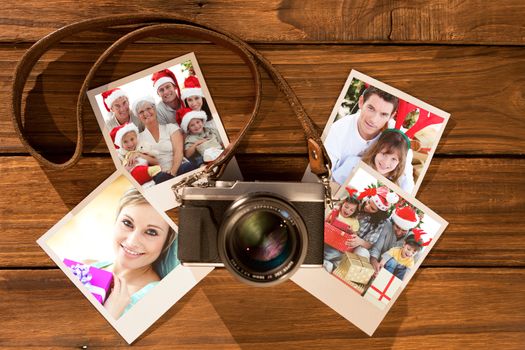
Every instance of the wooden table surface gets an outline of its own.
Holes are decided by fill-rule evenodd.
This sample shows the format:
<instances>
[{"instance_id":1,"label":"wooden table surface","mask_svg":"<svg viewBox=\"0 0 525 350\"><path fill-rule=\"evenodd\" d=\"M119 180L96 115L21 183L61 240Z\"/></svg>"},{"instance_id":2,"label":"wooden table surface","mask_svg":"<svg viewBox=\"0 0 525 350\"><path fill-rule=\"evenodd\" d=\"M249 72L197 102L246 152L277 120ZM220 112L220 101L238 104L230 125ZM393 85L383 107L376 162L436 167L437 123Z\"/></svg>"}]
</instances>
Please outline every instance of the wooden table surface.
<instances>
[{"instance_id":1,"label":"wooden table surface","mask_svg":"<svg viewBox=\"0 0 525 350\"><path fill-rule=\"evenodd\" d=\"M408 1L277 1L221 0L151 1L102 1L78 3L70 0L26 1L4 1L0 21L0 109L4 112L0 120L0 229L0 348L128 347L125 342L34 242L115 170L90 107L85 108L86 141L83 158L72 170L52 171L42 167L27 153L18 140L9 119L9 99L13 72L18 59L33 42L63 25L105 14L159 12L182 14L239 35L260 50L286 78L319 128L323 128L350 69L358 70L451 113L451 118L417 198L451 223L373 337L369 337L291 281L269 290L240 285L223 269L213 271L134 343L136 348L247 349L484 348L525 349L525 184L525 4L522 0ZM85 33L68 39L44 56L34 69L27 84L26 129L39 149L59 158L70 152L76 137L74 119L76 94L88 69L104 48L128 28ZM228 134L232 136L240 129L253 103L253 87L247 67L230 51L189 38L166 37L137 42L114 57L97 75L93 88L194 50ZM238 159L246 179L299 180L306 166L306 148L296 121L284 99L265 76L262 116L241 146Z\"/></svg>"}]
</instances>

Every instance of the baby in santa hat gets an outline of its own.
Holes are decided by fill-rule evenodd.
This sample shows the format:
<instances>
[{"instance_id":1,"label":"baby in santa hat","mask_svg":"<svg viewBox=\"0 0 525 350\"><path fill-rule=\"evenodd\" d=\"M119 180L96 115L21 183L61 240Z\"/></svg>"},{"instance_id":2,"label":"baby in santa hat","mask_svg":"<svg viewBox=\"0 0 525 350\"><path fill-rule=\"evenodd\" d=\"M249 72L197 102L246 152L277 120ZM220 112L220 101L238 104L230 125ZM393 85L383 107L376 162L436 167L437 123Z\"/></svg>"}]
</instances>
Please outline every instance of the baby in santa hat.
<instances>
[{"instance_id":1,"label":"baby in santa hat","mask_svg":"<svg viewBox=\"0 0 525 350\"><path fill-rule=\"evenodd\" d=\"M146 144L139 145L138 138L138 129L133 123L127 123L116 127L111 130L110 135L124 166L131 174L140 185L151 185L162 182L164 178L162 175L161 168L153 150ZM148 184L151 180L152 184Z\"/></svg>"},{"instance_id":2,"label":"baby in santa hat","mask_svg":"<svg viewBox=\"0 0 525 350\"><path fill-rule=\"evenodd\" d=\"M181 108L177 113L177 122L183 130L185 134L184 149L184 155L188 158L194 157L197 161L197 165L215 160L224 150L218 130L215 127L205 126L205 124L207 117L205 112L201 111L195 111L189 108ZM202 161L199 157L195 157L195 156L197 152L202 157Z\"/></svg>"}]
</instances>

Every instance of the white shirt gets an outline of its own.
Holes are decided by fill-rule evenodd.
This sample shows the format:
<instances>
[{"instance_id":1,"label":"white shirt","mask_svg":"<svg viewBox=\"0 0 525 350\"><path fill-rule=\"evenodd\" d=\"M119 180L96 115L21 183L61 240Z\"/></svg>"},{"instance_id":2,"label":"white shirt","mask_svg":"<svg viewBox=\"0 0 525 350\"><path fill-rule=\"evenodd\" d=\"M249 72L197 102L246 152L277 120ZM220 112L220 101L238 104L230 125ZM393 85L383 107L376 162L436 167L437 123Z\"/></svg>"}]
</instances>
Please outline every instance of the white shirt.
<instances>
[{"instance_id":1,"label":"white shirt","mask_svg":"<svg viewBox=\"0 0 525 350\"><path fill-rule=\"evenodd\" d=\"M338 170L349 158L360 157L369 146L379 138L379 134L374 138L370 140L363 139L359 133L357 124L360 114L360 110L352 115L347 115L333 123L325 140L324 145L332 163L332 174L338 173L337 178L333 175L333 179L340 184L344 182L350 173L345 174ZM358 163L355 161L354 166Z\"/></svg>"},{"instance_id":2,"label":"white shirt","mask_svg":"<svg viewBox=\"0 0 525 350\"><path fill-rule=\"evenodd\" d=\"M168 124L164 125L159 125L159 141L157 142L151 133L146 129L139 134L139 142L147 142L153 145L153 149L157 150L158 154L157 159L159 160L159 164L164 172L171 170L173 161L173 148L171 140L171 135L180 129L176 124Z\"/></svg>"},{"instance_id":3,"label":"white shirt","mask_svg":"<svg viewBox=\"0 0 525 350\"><path fill-rule=\"evenodd\" d=\"M377 136L370 140L363 139L359 133L357 125L361 110L351 115L346 116L333 123L325 140L324 145L331 160L332 164L332 180L342 185L359 162L364 152L371 145L380 137L380 132ZM412 150L409 150L407 156L406 163L403 175L398 180L400 187L410 194L414 187L413 168L412 164L413 154Z\"/></svg>"},{"instance_id":4,"label":"white shirt","mask_svg":"<svg viewBox=\"0 0 525 350\"><path fill-rule=\"evenodd\" d=\"M156 105L157 115L157 119L159 123L159 124L163 125L168 124L174 124L179 125L176 121L176 110L172 108L166 104L162 101L161 101Z\"/></svg>"}]
</instances>

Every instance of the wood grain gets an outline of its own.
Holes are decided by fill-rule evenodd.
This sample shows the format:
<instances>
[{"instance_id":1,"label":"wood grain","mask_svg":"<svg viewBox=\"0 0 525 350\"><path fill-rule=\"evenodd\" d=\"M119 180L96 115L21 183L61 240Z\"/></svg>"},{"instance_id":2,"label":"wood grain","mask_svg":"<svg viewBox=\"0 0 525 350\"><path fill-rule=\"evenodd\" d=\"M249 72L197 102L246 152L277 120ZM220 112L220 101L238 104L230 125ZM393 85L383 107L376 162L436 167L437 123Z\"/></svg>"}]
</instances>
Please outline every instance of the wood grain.
<instances>
[{"instance_id":1,"label":"wood grain","mask_svg":"<svg viewBox=\"0 0 525 350\"><path fill-rule=\"evenodd\" d=\"M523 270L494 268L483 269L447 268L421 268L402 294L372 338L366 335L325 305L291 282L272 288L252 288L237 282L223 269L215 270L170 310L135 342L135 346L150 348L165 347L211 349L264 349L287 348L307 349L328 348L367 348L420 349L422 343L429 348L437 348L447 344L447 348L455 348L461 344L479 348L501 347L507 349L517 349L525 340L525 299L512 297L516 291L525 288L525 274ZM26 271L0 271L0 298L3 302L4 312L0 313L2 328L0 348L18 347L27 348L31 346L65 348L86 346L90 348L101 347L119 348L128 346L59 270ZM21 328L32 332L20 333Z\"/></svg>"},{"instance_id":2,"label":"wood grain","mask_svg":"<svg viewBox=\"0 0 525 350\"><path fill-rule=\"evenodd\" d=\"M463 44L467 43L523 45L525 36L523 21L525 6L521 0L505 0L493 2L471 0L457 1L438 0L430 2L422 1L369 2L365 0L349 1L338 0L321 2L317 1L286 0L256 1L234 0L188 0L173 2L152 1L147 4L137 1L120 2L113 0L108 0L79 4L67 1L59 5L42 7L37 0L18 2L12 0L3 5L3 12L10 15L0 19L0 41L7 42L35 41L61 26L81 20L109 14L159 12L183 15L236 34L245 40L259 42L358 42L390 43L395 42L442 43ZM86 40L98 38L97 33L84 36Z\"/></svg>"},{"instance_id":3,"label":"wood grain","mask_svg":"<svg viewBox=\"0 0 525 350\"><path fill-rule=\"evenodd\" d=\"M524 349L525 339L525 242L525 186L522 179L525 172L525 25L525 4L522 0L481 1L477 0L393 1L216 0L146 1L103 0L94 2L4 0L0 17L0 96L0 173L0 301L0 348L129 348L121 338L34 242L115 170L89 105L85 114L86 141L83 160L71 170L59 172L41 168L21 147L7 115L12 78L16 64L29 45L61 26L100 15L155 12L181 14L239 35L260 50L286 78L318 126L322 129L352 67L451 113L451 118L417 198L451 223L373 337L369 337L291 281L274 288L251 288L238 283L224 269L213 271L136 341L135 347L154 349L361 349L482 348ZM118 27L84 32L69 38L39 61L26 86L26 129L36 147L63 160L76 138L73 114L77 90L91 65L105 48L132 27ZM194 50L229 136L233 136L241 128L253 102L253 86L247 69L241 60L226 50L186 37L172 36L145 40L130 46L110 60L97 75L93 88ZM306 166L304 140L287 104L265 76L261 118L241 146L238 160L246 179L299 181Z\"/></svg>"},{"instance_id":4,"label":"wood grain","mask_svg":"<svg viewBox=\"0 0 525 350\"><path fill-rule=\"evenodd\" d=\"M323 128L351 69L359 70L452 114L443 139L438 148L438 154L523 154L525 143L525 99L525 51L519 48L450 47L440 46L393 46L385 47L363 46L323 46L257 45L258 49L272 62L288 81L319 128ZM36 67L25 88L29 91L26 102L26 130L37 147L50 153L72 149L76 134L74 113L78 90L85 75L105 45L63 45L46 55ZM116 57L98 74L93 87L119 79L135 72L191 51L196 53L214 101L230 138L235 136L251 110L253 102L253 86L248 70L239 58L226 50L211 45L199 44L172 45L164 44L136 44ZM240 153L265 153L304 154L306 150L303 137L287 103L267 77L264 81L264 96L260 118L241 146ZM85 152L108 152L90 106L85 103ZM0 48L0 93L9 95L11 75L23 49ZM24 151L6 115L0 119L0 153ZM8 110L8 99L1 99L0 109Z\"/></svg>"},{"instance_id":5,"label":"wood grain","mask_svg":"<svg viewBox=\"0 0 525 350\"><path fill-rule=\"evenodd\" d=\"M424 262L424 266L525 266L525 244L523 239L525 208L525 187L521 177L525 170L525 159L435 159L417 196L419 200L450 222L450 225ZM84 158L79 164L70 170L60 172L41 169L31 157L0 157L0 172L4 174L0 183L0 193L10 194L0 197L0 220L4 234L0 236L0 267L18 267L55 266L35 242L42 235L114 171L114 166L110 159L95 157ZM238 156L239 164L247 180L269 180L298 181L306 168L306 159L299 157L259 156L255 157ZM493 169L498 171L479 171L482 169ZM504 185L486 185L500 183L504 180Z\"/></svg>"}]
</instances>

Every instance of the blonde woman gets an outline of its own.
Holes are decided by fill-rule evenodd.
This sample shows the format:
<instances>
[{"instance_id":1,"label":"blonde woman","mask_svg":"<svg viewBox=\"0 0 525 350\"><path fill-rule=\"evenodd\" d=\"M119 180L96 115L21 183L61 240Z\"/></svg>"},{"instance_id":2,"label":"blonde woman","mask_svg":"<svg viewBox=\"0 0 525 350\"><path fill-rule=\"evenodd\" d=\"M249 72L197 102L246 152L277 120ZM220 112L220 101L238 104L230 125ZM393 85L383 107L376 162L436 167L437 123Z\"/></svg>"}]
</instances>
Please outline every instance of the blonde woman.
<instances>
[{"instance_id":1,"label":"blonde woman","mask_svg":"<svg viewBox=\"0 0 525 350\"><path fill-rule=\"evenodd\" d=\"M160 280L178 264L175 254L176 250L176 233L163 218L145 199L136 189L129 189L120 200L113 232L113 246L115 254L115 260L111 262L99 262L90 265L113 272L114 278L113 287L103 306L116 320L126 312L154 287L158 284Z\"/></svg>"}]
</instances>

